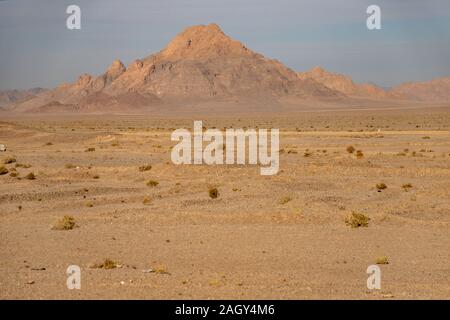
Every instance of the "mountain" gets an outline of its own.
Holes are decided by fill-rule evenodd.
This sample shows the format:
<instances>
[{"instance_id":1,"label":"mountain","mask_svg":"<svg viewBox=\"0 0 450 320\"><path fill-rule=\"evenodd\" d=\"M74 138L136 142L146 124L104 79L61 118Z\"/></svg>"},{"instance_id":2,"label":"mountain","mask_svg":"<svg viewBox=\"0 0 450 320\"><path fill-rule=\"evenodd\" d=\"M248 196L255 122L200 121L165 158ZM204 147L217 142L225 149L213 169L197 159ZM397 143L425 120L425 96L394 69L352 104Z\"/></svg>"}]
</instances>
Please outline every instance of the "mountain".
<instances>
[{"instance_id":1,"label":"mountain","mask_svg":"<svg viewBox=\"0 0 450 320\"><path fill-rule=\"evenodd\" d=\"M0 91L0 107L6 107L12 104L19 103L33 98L42 93L46 91L46 89L40 88L31 88L33 89L21 90L10 90Z\"/></svg>"},{"instance_id":2,"label":"mountain","mask_svg":"<svg viewBox=\"0 0 450 320\"><path fill-rule=\"evenodd\" d=\"M329 88L343 93L349 96L367 97L376 98L387 98L392 97L389 93L380 87L372 84L358 84L354 82L351 78L344 75L327 71L320 67L316 67L306 72L299 72L298 75L300 79L313 79L320 83Z\"/></svg>"},{"instance_id":3,"label":"mountain","mask_svg":"<svg viewBox=\"0 0 450 320\"><path fill-rule=\"evenodd\" d=\"M411 82L402 84L393 88L392 88L391 92L397 95L405 96L415 100L426 101L446 102L450 102L450 77L444 78L436 79L426 82Z\"/></svg>"},{"instance_id":4,"label":"mountain","mask_svg":"<svg viewBox=\"0 0 450 320\"><path fill-rule=\"evenodd\" d=\"M127 68L120 60L113 61L104 73L98 76L83 73L74 83L62 84L51 90L23 98L6 98L15 102L13 110L19 112L114 112L125 113L137 111L160 110L167 110L172 106L196 106L204 102L237 103L247 104L249 109L264 105L275 110L278 102L301 103L312 100L345 104L353 99L357 104L361 103L361 98L375 102L387 99L430 101L450 101L450 78L440 79L424 83L409 83L387 90L370 83L362 84L355 83L349 76L330 72L318 67L306 72L295 72L278 61L267 58L226 35L217 24L191 26L181 32L161 51L130 63Z\"/></svg>"},{"instance_id":5,"label":"mountain","mask_svg":"<svg viewBox=\"0 0 450 320\"><path fill-rule=\"evenodd\" d=\"M275 99L285 96L305 98L337 98L345 95L319 83L313 79L300 79L297 73L275 60L267 59L263 55L253 52L240 42L230 38L215 24L189 27L172 40L164 50L133 62L126 68L120 60L114 61L103 75L95 77L88 74L82 74L75 83L62 85L36 98L17 105L16 111L47 112L58 110L81 112L124 111L141 110L174 102L203 101L214 100L225 101L239 99Z\"/></svg>"}]
</instances>

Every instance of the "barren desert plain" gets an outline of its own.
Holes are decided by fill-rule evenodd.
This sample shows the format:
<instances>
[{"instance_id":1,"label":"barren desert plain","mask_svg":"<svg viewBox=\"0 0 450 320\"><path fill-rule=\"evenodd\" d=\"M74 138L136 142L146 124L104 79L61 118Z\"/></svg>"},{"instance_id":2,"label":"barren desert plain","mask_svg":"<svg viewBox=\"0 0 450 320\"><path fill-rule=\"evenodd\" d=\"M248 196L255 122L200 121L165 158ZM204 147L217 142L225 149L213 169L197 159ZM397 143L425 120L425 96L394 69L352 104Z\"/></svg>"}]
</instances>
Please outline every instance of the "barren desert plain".
<instances>
[{"instance_id":1,"label":"barren desert plain","mask_svg":"<svg viewBox=\"0 0 450 320\"><path fill-rule=\"evenodd\" d=\"M8 149L0 154L3 170L0 180L0 299L41 299L303 299L449 299L450 288L450 106L423 106L417 107L342 110L306 109L302 112L242 113L215 114L211 112L184 114L175 112L162 115L104 115L0 114L0 140ZM256 165L176 165L171 162L171 132L177 128L192 129L193 120L202 120L206 128L280 128L280 170L276 176L261 176ZM381 269L381 290L368 290L366 267L377 263ZM70 264L81 267L81 290L68 290L66 269ZM367 226L353 228L345 223L345 218L354 212L370 217ZM209 196L214 187L219 192L216 198Z\"/></svg>"}]
</instances>

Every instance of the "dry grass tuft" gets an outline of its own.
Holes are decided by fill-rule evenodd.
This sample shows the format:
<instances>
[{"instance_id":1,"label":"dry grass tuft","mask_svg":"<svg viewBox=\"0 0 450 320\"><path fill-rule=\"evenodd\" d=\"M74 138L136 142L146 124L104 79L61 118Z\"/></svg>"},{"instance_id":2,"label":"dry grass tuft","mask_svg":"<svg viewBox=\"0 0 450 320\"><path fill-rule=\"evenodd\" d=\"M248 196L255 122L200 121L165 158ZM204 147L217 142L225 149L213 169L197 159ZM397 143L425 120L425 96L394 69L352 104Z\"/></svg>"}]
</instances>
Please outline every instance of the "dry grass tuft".
<instances>
[{"instance_id":1,"label":"dry grass tuft","mask_svg":"<svg viewBox=\"0 0 450 320\"><path fill-rule=\"evenodd\" d=\"M71 216L67 216L67 215L62 218L58 220L54 227L51 229L56 230L71 230L76 227L76 223L74 218Z\"/></svg>"},{"instance_id":2,"label":"dry grass tuft","mask_svg":"<svg viewBox=\"0 0 450 320\"><path fill-rule=\"evenodd\" d=\"M96 149L94 147L90 147L86 149L85 152L94 152Z\"/></svg>"},{"instance_id":3,"label":"dry grass tuft","mask_svg":"<svg viewBox=\"0 0 450 320\"><path fill-rule=\"evenodd\" d=\"M152 169L152 166L150 165L143 165L139 167L139 171L142 172L148 171Z\"/></svg>"},{"instance_id":4,"label":"dry grass tuft","mask_svg":"<svg viewBox=\"0 0 450 320\"><path fill-rule=\"evenodd\" d=\"M26 168L31 168L31 165L29 164L16 163L15 167L18 168L24 168L28 169Z\"/></svg>"},{"instance_id":5,"label":"dry grass tuft","mask_svg":"<svg viewBox=\"0 0 450 320\"><path fill-rule=\"evenodd\" d=\"M10 164L16 162L16 158L8 156L9 157L7 157L3 160L3 164Z\"/></svg>"},{"instance_id":6,"label":"dry grass tuft","mask_svg":"<svg viewBox=\"0 0 450 320\"><path fill-rule=\"evenodd\" d=\"M77 167L73 164L69 163L67 164L65 164L65 168L68 169L73 169Z\"/></svg>"},{"instance_id":7,"label":"dry grass tuft","mask_svg":"<svg viewBox=\"0 0 450 320\"><path fill-rule=\"evenodd\" d=\"M389 264L388 258L385 256L379 256L381 257L377 257L376 260L376 264L381 264L381 265L385 264Z\"/></svg>"},{"instance_id":8,"label":"dry grass tuft","mask_svg":"<svg viewBox=\"0 0 450 320\"><path fill-rule=\"evenodd\" d=\"M357 150L356 153L356 157L359 159L363 158L364 156L363 152L361 150Z\"/></svg>"},{"instance_id":9,"label":"dry grass tuft","mask_svg":"<svg viewBox=\"0 0 450 320\"><path fill-rule=\"evenodd\" d=\"M152 203L152 199L149 197L145 197L143 200L143 204L146 205L148 205Z\"/></svg>"},{"instance_id":10,"label":"dry grass tuft","mask_svg":"<svg viewBox=\"0 0 450 320\"><path fill-rule=\"evenodd\" d=\"M292 201L292 198L288 196L284 197L279 200L279 203L283 205L288 203L288 202Z\"/></svg>"},{"instance_id":11,"label":"dry grass tuft","mask_svg":"<svg viewBox=\"0 0 450 320\"><path fill-rule=\"evenodd\" d=\"M403 184L402 187L405 191L407 191L412 188L413 188L413 185L410 183L406 183L408 184Z\"/></svg>"},{"instance_id":12,"label":"dry grass tuft","mask_svg":"<svg viewBox=\"0 0 450 320\"><path fill-rule=\"evenodd\" d=\"M151 187L155 187L159 185L159 182L154 180L150 180L147 182L147 186Z\"/></svg>"},{"instance_id":13,"label":"dry grass tuft","mask_svg":"<svg viewBox=\"0 0 450 320\"><path fill-rule=\"evenodd\" d=\"M209 197L213 199L214 199L218 198L219 194L219 192L217 188L209 188Z\"/></svg>"},{"instance_id":14,"label":"dry grass tuft","mask_svg":"<svg viewBox=\"0 0 450 320\"><path fill-rule=\"evenodd\" d=\"M353 228L364 227L368 227L368 226L370 219L370 218L365 215L360 213L353 212L345 218L345 221L346 225L350 226Z\"/></svg>"},{"instance_id":15,"label":"dry grass tuft","mask_svg":"<svg viewBox=\"0 0 450 320\"><path fill-rule=\"evenodd\" d=\"M4 175L8 173L9 171L6 167L2 166L0 166L0 175Z\"/></svg>"},{"instance_id":16,"label":"dry grass tuft","mask_svg":"<svg viewBox=\"0 0 450 320\"><path fill-rule=\"evenodd\" d=\"M108 258L106 258L103 262L97 263L92 266L92 268L101 269L114 269L121 265L119 263Z\"/></svg>"},{"instance_id":17,"label":"dry grass tuft","mask_svg":"<svg viewBox=\"0 0 450 320\"><path fill-rule=\"evenodd\" d=\"M387 189L387 185L384 183L380 183L376 185L377 190L381 191L382 190Z\"/></svg>"},{"instance_id":18,"label":"dry grass tuft","mask_svg":"<svg viewBox=\"0 0 450 320\"><path fill-rule=\"evenodd\" d=\"M351 146L349 146L346 148L347 152L351 154L354 153L355 149L354 147L350 145Z\"/></svg>"},{"instance_id":19,"label":"dry grass tuft","mask_svg":"<svg viewBox=\"0 0 450 320\"><path fill-rule=\"evenodd\" d=\"M152 269L153 273L162 275L163 274L169 274L168 269L165 265L158 265Z\"/></svg>"},{"instance_id":20,"label":"dry grass tuft","mask_svg":"<svg viewBox=\"0 0 450 320\"><path fill-rule=\"evenodd\" d=\"M32 172L31 172L24 177L29 180L34 180L36 179L36 175Z\"/></svg>"}]
</instances>

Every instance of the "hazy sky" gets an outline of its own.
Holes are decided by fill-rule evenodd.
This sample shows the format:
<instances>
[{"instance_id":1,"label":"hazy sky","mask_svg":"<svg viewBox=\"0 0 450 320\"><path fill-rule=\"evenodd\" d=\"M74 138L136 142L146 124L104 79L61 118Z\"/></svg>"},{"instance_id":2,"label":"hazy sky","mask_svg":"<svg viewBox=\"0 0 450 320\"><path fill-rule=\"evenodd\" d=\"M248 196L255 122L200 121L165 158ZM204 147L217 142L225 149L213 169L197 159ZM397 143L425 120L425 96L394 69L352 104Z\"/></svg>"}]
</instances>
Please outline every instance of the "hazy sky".
<instances>
[{"instance_id":1,"label":"hazy sky","mask_svg":"<svg viewBox=\"0 0 450 320\"><path fill-rule=\"evenodd\" d=\"M16 88L53 87L62 82L73 82L81 73L101 74L113 60L119 58L126 64L160 50L178 33L187 26L214 22L220 25L225 33L244 43L253 50L279 60L295 70L303 71L318 65L335 72L348 74L359 82L373 82L383 86L390 86L406 81L428 80L437 77L450 76L450 0L227 0L73 0L69 1L53 0L0 0L0 90ZM382 30L369 31L366 26L366 9L371 4L380 5L382 12ZM67 30L66 25L66 7L71 4L80 5L82 13L82 30Z\"/></svg>"}]
</instances>

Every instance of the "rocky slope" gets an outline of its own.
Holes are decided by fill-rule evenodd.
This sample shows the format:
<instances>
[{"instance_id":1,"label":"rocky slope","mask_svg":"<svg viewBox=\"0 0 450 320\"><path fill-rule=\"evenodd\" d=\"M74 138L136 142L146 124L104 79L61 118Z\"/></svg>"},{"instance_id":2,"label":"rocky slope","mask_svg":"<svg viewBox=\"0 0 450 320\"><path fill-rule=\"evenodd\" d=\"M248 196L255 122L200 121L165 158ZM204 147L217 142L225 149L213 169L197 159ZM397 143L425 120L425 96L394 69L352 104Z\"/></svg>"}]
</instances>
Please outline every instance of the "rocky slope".
<instances>
[{"instance_id":1,"label":"rocky slope","mask_svg":"<svg viewBox=\"0 0 450 320\"><path fill-rule=\"evenodd\" d=\"M42 93L46 91L46 89L40 88L32 88L34 89L22 90L8 90L0 91L0 107L6 108L7 107L12 104L15 104L20 103L33 98Z\"/></svg>"},{"instance_id":2,"label":"rocky slope","mask_svg":"<svg viewBox=\"0 0 450 320\"><path fill-rule=\"evenodd\" d=\"M313 79L329 88L343 93L349 96L369 97L376 98L387 98L392 96L383 89L375 85L371 84L358 84L353 81L350 77L340 74L327 71L320 67L316 67L306 72L299 72L298 75L300 79Z\"/></svg>"},{"instance_id":3,"label":"rocky slope","mask_svg":"<svg viewBox=\"0 0 450 320\"><path fill-rule=\"evenodd\" d=\"M450 77L444 78L436 79L426 82L411 82L399 85L393 88L391 92L397 95L400 95L408 97L412 99L424 101L431 101L450 102Z\"/></svg>"},{"instance_id":4,"label":"rocky slope","mask_svg":"<svg viewBox=\"0 0 450 320\"><path fill-rule=\"evenodd\" d=\"M160 105L165 101L217 100L232 99L236 97L256 98L291 96L306 98L324 98L343 97L342 93L324 86L313 79L300 79L295 72L277 61L268 59L261 55L252 51L241 43L230 38L215 24L190 27L186 29L172 40L167 47L158 53L133 62L126 68L120 60L114 61L105 73L97 77L87 74L81 75L75 83L62 85L37 98L17 106L17 111L29 111L58 110L58 103L62 110L72 109L76 111L105 111L112 108L125 111L130 108Z\"/></svg>"}]
</instances>

